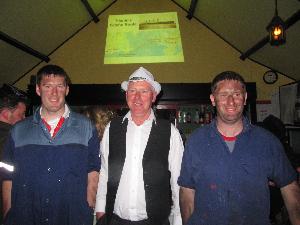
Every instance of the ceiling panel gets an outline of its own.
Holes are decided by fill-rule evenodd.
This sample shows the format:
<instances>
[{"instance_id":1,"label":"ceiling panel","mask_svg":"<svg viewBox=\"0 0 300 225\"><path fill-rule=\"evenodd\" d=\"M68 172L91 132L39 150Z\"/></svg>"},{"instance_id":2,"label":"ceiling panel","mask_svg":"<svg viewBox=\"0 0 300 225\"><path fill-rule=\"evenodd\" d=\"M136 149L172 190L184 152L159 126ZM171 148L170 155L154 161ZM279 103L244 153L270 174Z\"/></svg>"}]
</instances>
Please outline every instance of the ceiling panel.
<instances>
[{"instance_id":1,"label":"ceiling panel","mask_svg":"<svg viewBox=\"0 0 300 225\"><path fill-rule=\"evenodd\" d=\"M40 60L16 48L12 47L6 43L0 41L0 86L4 83L11 83L16 80L23 74L27 72L40 61Z\"/></svg>"},{"instance_id":2,"label":"ceiling panel","mask_svg":"<svg viewBox=\"0 0 300 225\"><path fill-rule=\"evenodd\" d=\"M229 0L225 1L221 0L203 0L198 1L194 16L238 50L243 53L250 49L262 39L268 35L266 28L274 15L275 9L275 2L268 0L254 0L250 1L246 0ZM293 79L300 80L300 58L299 54L300 50L300 21L290 27L287 31L287 39L286 44L278 47L267 44L249 57L251 59L279 72ZM292 15L299 10L300 2L297 0L278 0L278 12L280 17L284 20L288 19ZM176 2L188 10L190 1L180 0Z\"/></svg>"},{"instance_id":3,"label":"ceiling panel","mask_svg":"<svg viewBox=\"0 0 300 225\"><path fill-rule=\"evenodd\" d=\"M0 6L1 13L0 20L0 31L31 48L45 55L48 55L84 26L92 19L81 0L50 0L29 0L25 1L13 0L8 1L1 1ZM5 83L13 83L33 67L38 64L41 60L21 51L15 47L8 44L0 40L0 84ZM97 14L112 3L112 0L90 0L89 2L96 14Z\"/></svg>"},{"instance_id":4,"label":"ceiling panel","mask_svg":"<svg viewBox=\"0 0 300 225\"><path fill-rule=\"evenodd\" d=\"M69 38L92 20L81 0L28 0L24 1L14 0L6 0L0 2L0 31L8 35L45 55L49 55ZM266 0L242 0L238 1L234 0L202 0L198 2L195 13L195 17L213 31L235 48L242 53L250 48L267 35L266 27L274 15L274 1ZM268 67L276 70L294 79L300 80L300 24L299 21L287 31L287 41L285 45L278 47L273 47L268 44L250 56L250 58ZM6 82L13 83L33 67L38 64L41 60L29 55L14 47L7 44L6 42L0 41L0 84ZM278 0L278 7L279 15L285 20L300 9L300 0ZM97 15L115 1L112 0L87 0ZM176 3L188 11L191 0L172 0Z\"/></svg>"}]
</instances>

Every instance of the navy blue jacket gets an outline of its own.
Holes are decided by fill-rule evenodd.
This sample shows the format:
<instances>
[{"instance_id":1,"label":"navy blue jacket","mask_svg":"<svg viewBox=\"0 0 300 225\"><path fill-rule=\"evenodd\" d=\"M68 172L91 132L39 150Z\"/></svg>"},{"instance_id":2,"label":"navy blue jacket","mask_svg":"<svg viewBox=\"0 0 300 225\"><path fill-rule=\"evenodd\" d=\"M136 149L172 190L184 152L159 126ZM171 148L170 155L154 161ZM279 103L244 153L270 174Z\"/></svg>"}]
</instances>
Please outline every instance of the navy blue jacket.
<instances>
[{"instance_id":1,"label":"navy blue jacket","mask_svg":"<svg viewBox=\"0 0 300 225\"><path fill-rule=\"evenodd\" d=\"M4 155L3 160L10 164L14 165L15 169L13 173L7 175L5 179L12 179L12 207L7 216L5 224L13 225L42 225L46 224L57 225L88 225L92 224L92 217L93 211L89 207L87 201L87 181L89 172L100 170L99 146L99 141L96 129L92 125L90 121L82 115L72 112L70 114L54 138L51 138L50 134L40 117L38 108L34 115L15 125L13 128L7 144L4 150Z\"/></svg>"}]
</instances>

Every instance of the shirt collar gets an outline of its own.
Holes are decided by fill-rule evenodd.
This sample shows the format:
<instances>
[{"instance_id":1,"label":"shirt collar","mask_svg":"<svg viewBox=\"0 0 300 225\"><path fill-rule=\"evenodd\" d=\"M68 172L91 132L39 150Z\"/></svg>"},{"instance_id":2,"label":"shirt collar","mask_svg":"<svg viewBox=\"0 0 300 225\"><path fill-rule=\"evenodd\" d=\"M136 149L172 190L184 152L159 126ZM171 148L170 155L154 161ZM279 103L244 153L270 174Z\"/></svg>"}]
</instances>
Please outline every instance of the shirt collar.
<instances>
[{"instance_id":1,"label":"shirt collar","mask_svg":"<svg viewBox=\"0 0 300 225\"><path fill-rule=\"evenodd\" d=\"M143 124L146 122L150 121L150 122L154 121L156 125L156 118L152 109L151 110L150 114L148 118L148 119L145 120ZM131 115L130 109L125 116L123 118L122 123L127 119L129 120L127 121L131 121L133 122Z\"/></svg>"},{"instance_id":2,"label":"shirt collar","mask_svg":"<svg viewBox=\"0 0 300 225\"><path fill-rule=\"evenodd\" d=\"M237 137L244 133L248 132L251 128L252 125L251 124L248 118L244 116L243 117L242 119L243 123L243 129L241 133L237 135ZM218 130L217 127L216 119L215 119L209 124L213 129L215 134L219 134L221 135Z\"/></svg>"},{"instance_id":3,"label":"shirt collar","mask_svg":"<svg viewBox=\"0 0 300 225\"><path fill-rule=\"evenodd\" d=\"M63 115L62 116L62 117L67 118L69 117L70 111L70 110L67 104L65 104L65 110ZM41 117L42 107L41 105L39 112L39 113ZM53 120L57 120L56 119L58 120L61 118L57 118Z\"/></svg>"}]
</instances>

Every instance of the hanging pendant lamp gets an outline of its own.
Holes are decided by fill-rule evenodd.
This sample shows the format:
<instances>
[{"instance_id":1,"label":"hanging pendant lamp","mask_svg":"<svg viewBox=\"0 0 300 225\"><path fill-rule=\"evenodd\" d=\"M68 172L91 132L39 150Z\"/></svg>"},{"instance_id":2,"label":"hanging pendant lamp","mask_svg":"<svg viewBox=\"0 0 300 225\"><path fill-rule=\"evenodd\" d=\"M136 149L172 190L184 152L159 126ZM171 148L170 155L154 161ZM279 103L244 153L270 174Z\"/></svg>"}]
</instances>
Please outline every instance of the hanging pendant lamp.
<instances>
[{"instance_id":1,"label":"hanging pendant lamp","mask_svg":"<svg viewBox=\"0 0 300 225\"><path fill-rule=\"evenodd\" d=\"M278 46L284 44L286 41L286 27L284 22L278 15L277 4L277 0L275 0L275 14L268 26L266 28L269 33L269 41L270 45L274 46Z\"/></svg>"}]
</instances>

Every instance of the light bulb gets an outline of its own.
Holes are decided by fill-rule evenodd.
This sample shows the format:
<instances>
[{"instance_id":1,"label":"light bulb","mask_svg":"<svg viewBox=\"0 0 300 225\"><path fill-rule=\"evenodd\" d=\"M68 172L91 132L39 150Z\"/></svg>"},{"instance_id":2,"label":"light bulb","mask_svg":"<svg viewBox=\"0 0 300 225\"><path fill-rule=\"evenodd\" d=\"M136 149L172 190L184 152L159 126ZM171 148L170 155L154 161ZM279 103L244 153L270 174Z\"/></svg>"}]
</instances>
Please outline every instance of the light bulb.
<instances>
[{"instance_id":1,"label":"light bulb","mask_svg":"<svg viewBox=\"0 0 300 225\"><path fill-rule=\"evenodd\" d=\"M275 27L273 33L275 36L279 36L282 32L282 29L279 27Z\"/></svg>"}]
</instances>

